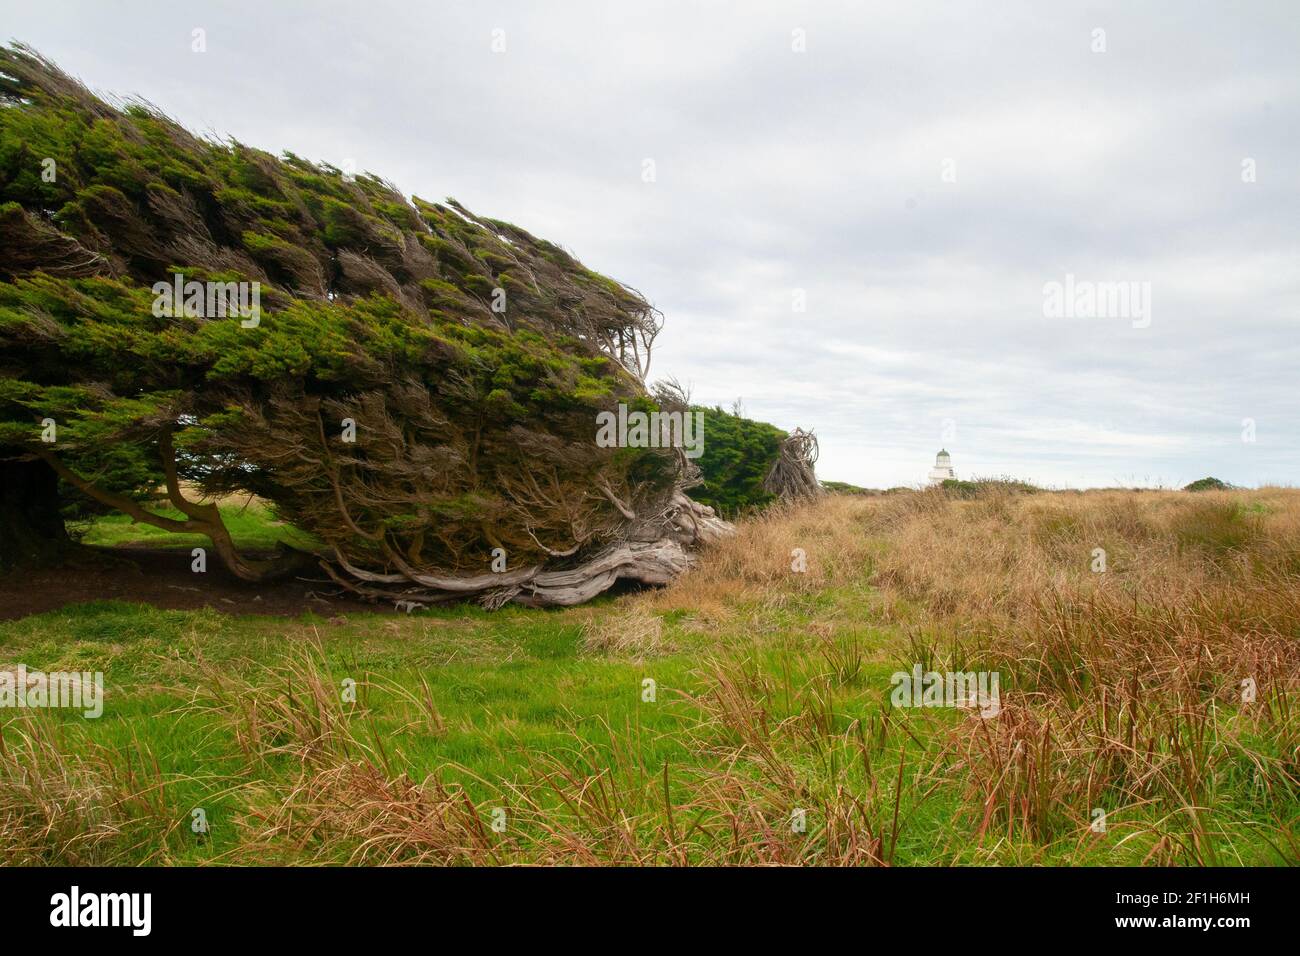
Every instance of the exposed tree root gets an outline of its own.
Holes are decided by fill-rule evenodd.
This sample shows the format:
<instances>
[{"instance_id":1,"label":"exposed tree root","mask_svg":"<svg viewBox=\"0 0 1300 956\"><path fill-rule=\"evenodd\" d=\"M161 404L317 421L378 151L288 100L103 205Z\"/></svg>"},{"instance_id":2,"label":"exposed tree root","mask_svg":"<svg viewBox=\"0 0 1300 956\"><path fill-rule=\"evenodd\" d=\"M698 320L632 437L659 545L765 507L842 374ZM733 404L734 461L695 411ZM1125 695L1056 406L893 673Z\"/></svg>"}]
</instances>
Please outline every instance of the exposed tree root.
<instances>
[{"instance_id":1,"label":"exposed tree root","mask_svg":"<svg viewBox=\"0 0 1300 956\"><path fill-rule=\"evenodd\" d=\"M60 477L96 501L124 512L135 520L168 531L203 534L209 538L219 558L236 577L251 582L265 581L301 570L317 561L336 585L363 598L412 608L455 600L475 600L491 609L513 602L533 607L568 606L584 603L622 580L658 585L667 584L692 565L692 550L733 533L733 526L717 517L712 508L693 501L679 489L660 513L645 519L627 511L630 520L621 538L581 557L490 573L470 575L422 573L409 566L393 548L385 547L392 569L381 573L356 566L336 547L332 556L316 556L285 547L275 560L252 560L238 551L216 505L187 500L180 489L170 431L164 429L158 441L169 502L186 517L177 519L154 513L128 498L108 493L68 468L51 452L39 454Z\"/></svg>"},{"instance_id":2,"label":"exposed tree root","mask_svg":"<svg viewBox=\"0 0 1300 956\"><path fill-rule=\"evenodd\" d=\"M733 532L732 526L715 515L712 508L696 503L679 491L663 514L649 520L640 519L629 526L627 538L562 567L535 566L470 576L437 576L414 573L408 569L395 573L376 573L353 566L338 552L332 561L323 559L322 566L338 585L360 596L411 607L472 598L491 608L513 602L533 607L578 605L609 589L620 579L649 584L667 584L691 565L693 549L713 542Z\"/></svg>"}]
</instances>

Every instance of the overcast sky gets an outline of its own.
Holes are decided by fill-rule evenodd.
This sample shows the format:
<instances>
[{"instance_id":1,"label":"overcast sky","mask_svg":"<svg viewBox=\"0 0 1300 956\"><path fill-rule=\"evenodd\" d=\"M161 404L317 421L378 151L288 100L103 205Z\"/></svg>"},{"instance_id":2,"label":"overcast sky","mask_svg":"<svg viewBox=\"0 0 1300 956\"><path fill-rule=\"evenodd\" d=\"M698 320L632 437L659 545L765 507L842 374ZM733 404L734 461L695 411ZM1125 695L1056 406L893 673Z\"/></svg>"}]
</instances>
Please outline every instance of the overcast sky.
<instances>
[{"instance_id":1,"label":"overcast sky","mask_svg":"<svg viewBox=\"0 0 1300 956\"><path fill-rule=\"evenodd\" d=\"M241 2L0 0L0 32L31 44L98 91L143 96L191 129L379 174L410 195L457 198L478 213L512 221L569 249L588 265L642 291L666 316L651 375L679 377L701 403L742 406L750 417L818 431L821 477L878 487L922 482L942 444L961 478L1008 474L1055 486L1182 483L1210 474L1241 485L1300 484L1300 3L933 3L481 2ZM1076 292L1091 283L1122 283L1135 294L1125 310L1076 308L1054 317L1044 288L1072 277ZM206 53L192 51L197 28L205 31Z\"/></svg>"}]
</instances>

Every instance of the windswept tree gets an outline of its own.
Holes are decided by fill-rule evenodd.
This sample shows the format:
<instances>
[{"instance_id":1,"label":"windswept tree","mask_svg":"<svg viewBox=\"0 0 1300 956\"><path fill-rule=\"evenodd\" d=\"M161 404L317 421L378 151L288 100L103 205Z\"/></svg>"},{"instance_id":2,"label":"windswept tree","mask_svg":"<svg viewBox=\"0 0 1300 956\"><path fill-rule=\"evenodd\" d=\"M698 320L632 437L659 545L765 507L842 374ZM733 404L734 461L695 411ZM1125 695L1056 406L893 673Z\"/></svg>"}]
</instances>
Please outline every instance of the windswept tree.
<instances>
[{"instance_id":1,"label":"windswept tree","mask_svg":"<svg viewBox=\"0 0 1300 956\"><path fill-rule=\"evenodd\" d=\"M203 533L232 572L251 581L301 564L301 554L259 560L238 551L209 496L236 491L258 494L324 545L312 559L340 584L368 596L423 601L473 595L487 603L565 604L585 600L621 578L663 583L686 567L691 548L727 527L683 493L692 469L679 448L599 447L593 440L597 416L623 405L647 412L665 410L643 384L661 317L636 291L591 271L559 247L506 222L478 217L457 203L408 199L383 180L231 143L198 139L145 103L109 106L27 47L13 46L0 54L0 563L55 559L64 543L63 519L74 510L113 509L165 530ZM152 506L163 487L171 514Z\"/></svg>"}]
</instances>

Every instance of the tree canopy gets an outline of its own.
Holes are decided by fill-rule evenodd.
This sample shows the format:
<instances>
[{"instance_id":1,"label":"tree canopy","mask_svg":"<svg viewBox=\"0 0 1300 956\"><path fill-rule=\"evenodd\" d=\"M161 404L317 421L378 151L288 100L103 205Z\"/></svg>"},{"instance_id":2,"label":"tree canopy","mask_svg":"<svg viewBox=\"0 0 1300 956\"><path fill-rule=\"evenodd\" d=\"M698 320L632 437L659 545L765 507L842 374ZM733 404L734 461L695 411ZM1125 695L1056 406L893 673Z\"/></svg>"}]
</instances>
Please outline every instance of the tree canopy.
<instances>
[{"instance_id":1,"label":"tree canopy","mask_svg":"<svg viewBox=\"0 0 1300 956\"><path fill-rule=\"evenodd\" d=\"M5 502L9 559L25 546L21 517L49 511L48 495L121 510L157 526L205 533L235 573L254 579L275 569L236 552L215 507L187 493L253 492L273 502L281 516L325 542L325 571L361 593L432 600L469 593L496 602L565 603L590 596L623 576L662 581L683 567L686 547L723 529L710 512L682 495L688 468L678 448L598 448L592 440L594 417L619 405L655 409L643 381L662 318L636 291L589 270L563 249L506 222L476 216L457 203L409 199L381 179L192 135L145 103L110 106L26 47L0 48L0 459L26 494ZM208 303L161 302L158 288L192 284L256 284L257 309L214 315ZM160 485L184 520L165 518L147 506Z\"/></svg>"}]
</instances>

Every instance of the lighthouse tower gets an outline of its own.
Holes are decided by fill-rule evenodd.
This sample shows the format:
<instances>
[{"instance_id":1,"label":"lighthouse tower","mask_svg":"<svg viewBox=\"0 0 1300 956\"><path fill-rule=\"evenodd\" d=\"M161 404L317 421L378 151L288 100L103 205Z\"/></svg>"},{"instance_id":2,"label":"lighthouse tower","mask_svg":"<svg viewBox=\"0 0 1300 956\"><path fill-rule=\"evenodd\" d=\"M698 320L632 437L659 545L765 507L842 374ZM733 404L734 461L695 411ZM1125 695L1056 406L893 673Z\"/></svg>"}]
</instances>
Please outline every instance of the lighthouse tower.
<instances>
[{"instance_id":1,"label":"lighthouse tower","mask_svg":"<svg viewBox=\"0 0 1300 956\"><path fill-rule=\"evenodd\" d=\"M929 474L929 483L936 484L948 479L955 479L955 474L949 453L945 450L941 450L936 457L935 464Z\"/></svg>"}]
</instances>

